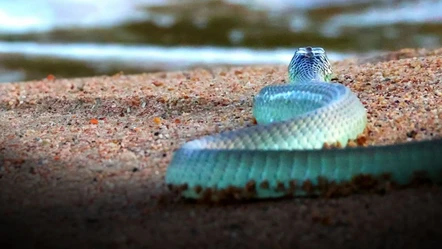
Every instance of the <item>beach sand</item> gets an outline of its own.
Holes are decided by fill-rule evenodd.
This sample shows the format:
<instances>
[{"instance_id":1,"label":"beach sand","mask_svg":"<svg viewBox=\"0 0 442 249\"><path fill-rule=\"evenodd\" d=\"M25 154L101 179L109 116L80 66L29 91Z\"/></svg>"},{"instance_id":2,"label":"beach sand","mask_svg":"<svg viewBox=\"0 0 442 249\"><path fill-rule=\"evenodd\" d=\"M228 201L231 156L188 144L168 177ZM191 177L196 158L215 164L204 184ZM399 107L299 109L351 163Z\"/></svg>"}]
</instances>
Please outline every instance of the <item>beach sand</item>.
<instances>
[{"instance_id":1,"label":"beach sand","mask_svg":"<svg viewBox=\"0 0 442 249\"><path fill-rule=\"evenodd\" d=\"M39 81L0 84L0 228L2 245L14 244L29 248L174 248L337 248L430 248L442 243L442 187L426 185L378 194L360 194L337 198L295 198L220 204L198 203L184 200L167 190L164 181L165 172L174 150L187 141L206 135L253 125L251 110L253 97L264 85L287 82L287 65L280 66L224 67L178 72L166 72L137 75L119 75L73 79L57 79L51 76ZM406 49L373 57L350 59L334 63L336 80L351 88L359 97L368 110L368 123L365 145L393 144L442 137L442 50Z\"/></svg>"}]
</instances>

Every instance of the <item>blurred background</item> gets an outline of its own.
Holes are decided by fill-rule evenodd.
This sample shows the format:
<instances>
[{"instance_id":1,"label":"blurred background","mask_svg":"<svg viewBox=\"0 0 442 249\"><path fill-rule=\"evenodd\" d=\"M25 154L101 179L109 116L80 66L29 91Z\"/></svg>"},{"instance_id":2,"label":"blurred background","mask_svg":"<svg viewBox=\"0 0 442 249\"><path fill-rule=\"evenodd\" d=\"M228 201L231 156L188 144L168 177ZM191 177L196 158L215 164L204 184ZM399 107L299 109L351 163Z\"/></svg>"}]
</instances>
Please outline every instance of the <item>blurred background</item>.
<instances>
[{"instance_id":1,"label":"blurred background","mask_svg":"<svg viewBox=\"0 0 442 249\"><path fill-rule=\"evenodd\" d=\"M432 48L441 46L442 30L442 1L428 0L247 0L0 0L0 82L10 82L39 79L51 74L58 78L110 75L122 71L127 74L132 73L189 69L200 66L209 67L218 65L287 64L297 46L311 45L324 47L333 61L351 56L367 54L410 47Z\"/></svg>"}]
</instances>

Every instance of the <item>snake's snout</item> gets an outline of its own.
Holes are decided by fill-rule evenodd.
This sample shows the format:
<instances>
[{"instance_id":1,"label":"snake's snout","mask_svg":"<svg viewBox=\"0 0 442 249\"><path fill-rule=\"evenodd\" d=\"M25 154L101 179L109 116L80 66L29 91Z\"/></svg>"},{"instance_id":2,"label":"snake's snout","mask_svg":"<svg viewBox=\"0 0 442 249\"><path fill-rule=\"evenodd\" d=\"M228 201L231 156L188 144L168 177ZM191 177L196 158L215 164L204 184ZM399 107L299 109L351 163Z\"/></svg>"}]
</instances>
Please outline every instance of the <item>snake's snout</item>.
<instances>
[{"instance_id":1,"label":"snake's snout","mask_svg":"<svg viewBox=\"0 0 442 249\"><path fill-rule=\"evenodd\" d=\"M309 47L302 47L298 48L296 52L295 51L295 56L302 56L310 58L317 56L325 56L325 50L321 47L313 47L307 46Z\"/></svg>"}]
</instances>

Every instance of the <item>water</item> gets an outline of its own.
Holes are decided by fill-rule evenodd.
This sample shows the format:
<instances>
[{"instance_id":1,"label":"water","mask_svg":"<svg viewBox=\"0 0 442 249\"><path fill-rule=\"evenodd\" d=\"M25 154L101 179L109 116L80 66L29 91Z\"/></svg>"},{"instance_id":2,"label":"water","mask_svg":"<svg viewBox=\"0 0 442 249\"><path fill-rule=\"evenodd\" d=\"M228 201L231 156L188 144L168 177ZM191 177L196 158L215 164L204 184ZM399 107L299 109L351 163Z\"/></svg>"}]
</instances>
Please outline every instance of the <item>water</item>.
<instances>
[{"instance_id":1,"label":"water","mask_svg":"<svg viewBox=\"0 0 442 249\"><path fill-rule=\"evenodd\" d=\"M280 0L271 1L259 0L227 0L223 1L185 0L63 0L22 0L8 1L0 1L0 82L20 81L42 78L51 73L58 77L77 77L108 74L119 72L134 73L164 70L180 70L200 66L260 64L287 64L297 46L318 45L326 48L331 59L336 60L364 53L392 50L408 47L437 47L441 45L442 31L442 1L427 0L419 1L355 0L351 1L337 0L310 0L302 1Z\"/></svg>"}]
</instances>

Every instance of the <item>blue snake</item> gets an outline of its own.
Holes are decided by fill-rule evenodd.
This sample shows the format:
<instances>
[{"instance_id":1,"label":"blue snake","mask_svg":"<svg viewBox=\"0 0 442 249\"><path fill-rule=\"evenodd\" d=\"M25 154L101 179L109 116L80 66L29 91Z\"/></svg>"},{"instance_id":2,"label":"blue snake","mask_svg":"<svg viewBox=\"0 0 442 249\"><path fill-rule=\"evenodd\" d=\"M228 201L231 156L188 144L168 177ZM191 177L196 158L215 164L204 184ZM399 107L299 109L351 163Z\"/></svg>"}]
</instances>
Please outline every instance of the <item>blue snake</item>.
<instances>
[{"instance_id":1,"label":"blue snake","mask_svg":"<svg viewBox=\"0 0 442 249\"><path fill-rule=\"evenodd\" d=\"M339 195L394 185L399 186L408 185L420 179L438 183L442 182L442 139L438 139L381 146L348 146L348 141L356 139L364 130L367 124L367 112L358 97L347 87L341 84L330 82L332 74L331 65L323 48L317 47L302 47L297 49L288 67L289 84L265 86L254 98L253 113L258 125L204 137L186 143L175 152L167 170L165 180L170 189L180 192L185 198L218 200L227 199L273 198L286 196ZM324 150L324 144L335 144L340 145Z\"/></svg>"}]
</instances>

